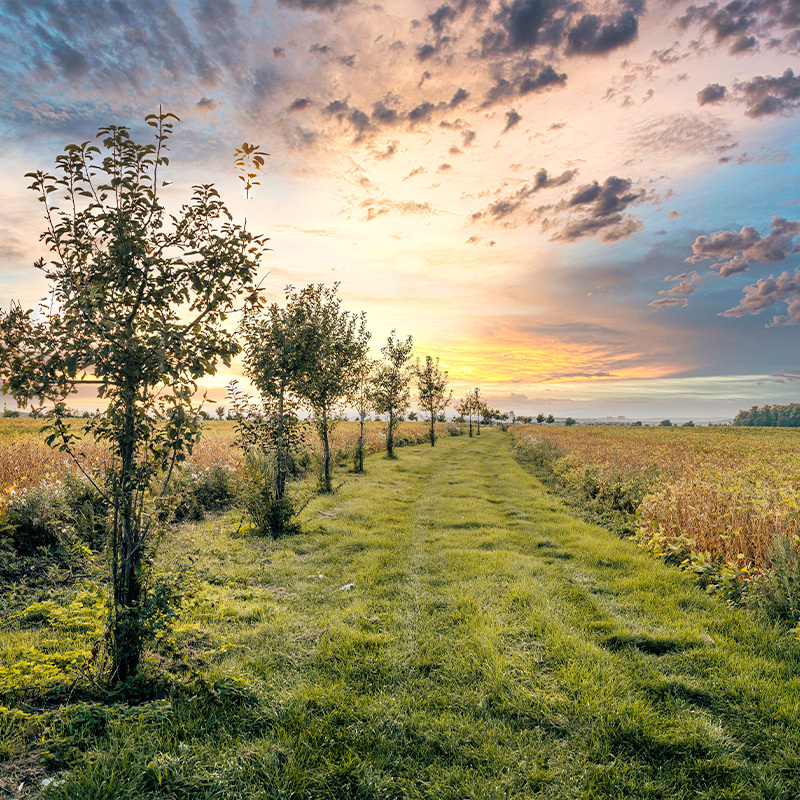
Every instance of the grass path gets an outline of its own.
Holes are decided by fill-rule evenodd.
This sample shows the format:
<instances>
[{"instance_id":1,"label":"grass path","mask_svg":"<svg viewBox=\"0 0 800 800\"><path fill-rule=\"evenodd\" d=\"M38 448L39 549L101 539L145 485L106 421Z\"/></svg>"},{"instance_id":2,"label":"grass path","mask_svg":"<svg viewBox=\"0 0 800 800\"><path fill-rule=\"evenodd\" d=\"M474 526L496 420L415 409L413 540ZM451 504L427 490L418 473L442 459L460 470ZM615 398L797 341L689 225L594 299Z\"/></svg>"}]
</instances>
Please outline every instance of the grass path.
<instances>
[{"instance_id":1,"label":"grass path","mask_svg":"<svg viewBox=\"0 0 800 800\"><path fill-rule=\"evenodd\" d=\"M573 518L514 461L508 435L485 430L480 437L441 439L436 447L403 448L398 461L371 458L364 476L347 475L335 495L316 498L303 513L303 534L273 543L232 536L215 522L186 528L164 547L168 564L191 556L204 587L197 605L178 632L184 646L211 653L207 668L217 685L215 703L181 696L109 718L98 740L89 743L61 786L49 788L47 797L302 798L787 798L800 797L800 654L797 643L752 617L704 596L683 574L662 566L612 534Z\"/></svg>"}]
</instances>

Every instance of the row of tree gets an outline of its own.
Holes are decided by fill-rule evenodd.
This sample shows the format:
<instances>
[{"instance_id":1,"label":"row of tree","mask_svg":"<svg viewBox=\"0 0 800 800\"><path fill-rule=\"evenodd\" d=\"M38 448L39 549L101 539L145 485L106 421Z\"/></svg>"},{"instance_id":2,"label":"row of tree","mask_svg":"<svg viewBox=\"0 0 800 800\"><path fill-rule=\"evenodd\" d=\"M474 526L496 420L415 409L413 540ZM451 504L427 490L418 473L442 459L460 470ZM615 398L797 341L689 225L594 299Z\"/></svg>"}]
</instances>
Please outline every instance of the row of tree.
<instances>
[{"instance_id":1,"label":"row of tree","mask_svg":"<svg viewBox=\"0 0 800 800\"><path fill-rule=\"evenodd\" d=\"M762 407L753 406L747 410L739 411L733 422L734 426L795 427L800 427L800 404L793 403L786 405L766 405Z\"/></svg>"}]
</instances>

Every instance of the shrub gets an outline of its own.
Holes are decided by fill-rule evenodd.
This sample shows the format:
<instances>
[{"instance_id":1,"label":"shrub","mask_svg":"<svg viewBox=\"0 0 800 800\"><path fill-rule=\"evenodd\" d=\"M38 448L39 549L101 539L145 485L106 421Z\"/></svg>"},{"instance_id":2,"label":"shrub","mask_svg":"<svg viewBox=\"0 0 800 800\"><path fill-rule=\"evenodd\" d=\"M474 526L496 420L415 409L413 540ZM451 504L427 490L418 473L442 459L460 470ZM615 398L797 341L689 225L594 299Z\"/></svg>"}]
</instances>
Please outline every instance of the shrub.
<instances>
[{"instance_id":1,"label":"shrub","mask_svg":"<svg viewBox=\"0 0 800 800\"><path fill-rule=\"evenodd\" d=\"M21 554L28 555L43 547L57 549L66 544L65 528L70 522L70 511L62 484L58 481L52 484L43 482L12 497L6 510L6 518L14 548Z\"/></svg>"},{"instance_id":2,"label":"shrub","mask_svg":"<svg viewBox=\"0 0 800 800\"><path fill-rule=\"evenodd\" d=\"M237 482L233 471L227 464L216 463L203 469L191 465L174 474L164 494L164 500L160 513L160 520L167 521L199 520L204 518L205 512L223 509L232 503L237 493Z\"/></svg>"},{"instance_id":3,"label":"shrub","mask_svg":"<svg viewBox=\"0 0 800 800\"><path fill-rule=\"evenodd\" d=\"M252 533L261 536L277 537L293 531L292 520L295 514L294 503L288 491L282 497L278 497L275 491L274 473L277 467L274 455L256 449L246 452L242 496L245 512L250 521Z\"/></svg>"},{"instance_id":4,"label":"shrub","mask_svg":"<svg viewBox=\"0 0 800 800\"><path fill-rule=\"evenodd\" d=\"M800 553L798 549L800 541L789 542L785 537L777 535L773 537L771 546L767 552L769 567L761 572L749 585L746 598L749 606L759 608L770 616L786 620L796 625L800 622Z\"/></svg>"}]
</instances>

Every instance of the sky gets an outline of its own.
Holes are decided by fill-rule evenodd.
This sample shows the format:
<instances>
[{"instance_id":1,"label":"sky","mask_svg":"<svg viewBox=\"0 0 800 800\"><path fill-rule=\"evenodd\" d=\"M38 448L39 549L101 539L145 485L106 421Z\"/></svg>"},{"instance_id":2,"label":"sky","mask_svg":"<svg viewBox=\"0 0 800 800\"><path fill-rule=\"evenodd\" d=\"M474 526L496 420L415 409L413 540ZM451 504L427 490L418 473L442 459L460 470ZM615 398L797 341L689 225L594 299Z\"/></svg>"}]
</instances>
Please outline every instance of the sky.
<instances>
[{"instance_id":1,"label":"sky","mask_svg":"<svg viewBox=\"0 0 800 800\"><path fill-rule=\"evenodd\" d=\"M284 286L338 282L345 309L366 312L373 345L380 348L391 330L413 336L416 356L437 355L458 398L477 385L490 405L519 414L553 413L557 416L698 419L732 417L742 407L800 400L800 161L800 0L735 0L730 3L674 0L389 0L383 3L349 0L0 0L0 257L0 308L15 300L33 308L47 288L32 263L45 252L41 210L24 174L50 168L66 144L91 139L103 124L127 124L136 138L150 135L143 118L161 106L177 115L165 203L178 207L196 183L214 182L238 220L247 215L248 229L269 236L271 249L263 262L268 300L281 301ZM271 154L248 204L233 169L233 151L246 141ZM211 401L223 402L225 384L241 370L236 364L207 381Z\"/></svg>"}]
</instances>

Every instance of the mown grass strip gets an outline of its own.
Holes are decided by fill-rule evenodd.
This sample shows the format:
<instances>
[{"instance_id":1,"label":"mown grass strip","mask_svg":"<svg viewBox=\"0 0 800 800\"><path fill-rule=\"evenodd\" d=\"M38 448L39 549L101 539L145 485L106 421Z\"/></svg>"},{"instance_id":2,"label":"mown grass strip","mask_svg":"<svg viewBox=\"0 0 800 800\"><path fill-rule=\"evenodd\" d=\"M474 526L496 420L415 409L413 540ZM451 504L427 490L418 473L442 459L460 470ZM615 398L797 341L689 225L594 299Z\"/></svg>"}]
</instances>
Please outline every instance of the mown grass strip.
<instances>
[{"instance_id":1,"label":"mown grass strip","mask_svg":"<svg viewBox=\"0 0 800 800\"><path fill-rule=\"evenodd\" d=\"M303 534L275 542L231 537L231 518L185 527L171 538L162 556L169 563L191 557L204 586L194 608L178 629L178 645L207 660L201 669L214 694L176 694L171 700L91 710L95 734L64 711L43 739L63 768L64 784L50 786L43 796L65 798L177 797L318 798L790 798L800 796L800 653L795 642L746 612L729 609L704 595L687 579L601 528L576 520L513 460L508 436L487 430L478 438L441 439L435 447L406 448L397 462L373 457L364 476L347 476L337 494L317 497L303 513Z\"/></svg>"}]
</instances>

